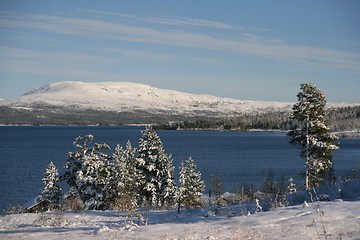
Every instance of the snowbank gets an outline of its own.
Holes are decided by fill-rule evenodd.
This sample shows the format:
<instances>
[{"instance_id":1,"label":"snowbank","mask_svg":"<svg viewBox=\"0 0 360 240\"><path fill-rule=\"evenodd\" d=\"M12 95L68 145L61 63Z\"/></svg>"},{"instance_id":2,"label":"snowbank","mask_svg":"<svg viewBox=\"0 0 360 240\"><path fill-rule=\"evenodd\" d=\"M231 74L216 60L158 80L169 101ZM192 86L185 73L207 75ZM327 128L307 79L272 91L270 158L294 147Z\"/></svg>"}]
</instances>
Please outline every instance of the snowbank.
<instances>
[{"instance_id":1,"label":"snowbank","mask_svg":"<svg viewBox=\"0 0 360 240\"><path fill-rule=\"evenodd\" d=\"M182 211L180 215L175 211L150 212L150 225L143 226L135 216L133 225L129 220L126 213L98 211L72 212L51 212L32 214L9 215L0 217L0 239L7 239L325 239L325 233L328 239L354 239L360 236L360 201L349 202L337 200L330 202L317 202L282 208L278 208L269 212L263 212L247 215L231 217L223 215L205 217L204 210Z\"/></svg>"},{"instance_id":2,"label":"snowbank","mask_svg":"<svg viewBox=\"0 0 360 240\"><path fill-rule=\"evenodd\" d=\"M175 209L165 211L150 211L149 216L149 225L145 227L143 217L146 213L140 210L129 217L128 213L111 211L56 212L18 214L0 216L0 239L118 239L300 239L359 239L360 235L360 179L349 180L336 185L322 186L311 192L301 191L287 196L287 200L291 206L279 208L266 212L256 212L256 202L235 203L224 206L211 206L206 208L189 210L181 210L179 215ZM225 193L222 197L227 198L235 197L230 193Z\"/></svg>"}]
</instances>

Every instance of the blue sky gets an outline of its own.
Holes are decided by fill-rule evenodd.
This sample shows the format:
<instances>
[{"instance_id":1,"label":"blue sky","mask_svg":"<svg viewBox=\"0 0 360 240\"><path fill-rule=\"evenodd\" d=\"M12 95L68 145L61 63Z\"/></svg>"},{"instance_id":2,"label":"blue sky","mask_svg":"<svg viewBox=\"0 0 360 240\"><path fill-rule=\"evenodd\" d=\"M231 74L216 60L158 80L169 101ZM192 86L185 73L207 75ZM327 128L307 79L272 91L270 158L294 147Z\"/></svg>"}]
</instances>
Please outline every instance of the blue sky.
<instances>
[{"instance_id":1,"label":"blue sky","mask_svg":"<svg viewBox=\"0 0 360 240\"><path fill-rule=\"evenodd\" d=\"M144 83L157 87L193 93L213 95L247 100L296 101L300 83L309 82L315 85L325 93L329 102L360 102L360 1L238 1L233 0L221 1L206 0L120 1L36 1L1 0L0 8L0 98L10 99L19 96L35 88L57 81L82 81L86 82L109 81L122 81Z\"/></svg>"}]
</instances>

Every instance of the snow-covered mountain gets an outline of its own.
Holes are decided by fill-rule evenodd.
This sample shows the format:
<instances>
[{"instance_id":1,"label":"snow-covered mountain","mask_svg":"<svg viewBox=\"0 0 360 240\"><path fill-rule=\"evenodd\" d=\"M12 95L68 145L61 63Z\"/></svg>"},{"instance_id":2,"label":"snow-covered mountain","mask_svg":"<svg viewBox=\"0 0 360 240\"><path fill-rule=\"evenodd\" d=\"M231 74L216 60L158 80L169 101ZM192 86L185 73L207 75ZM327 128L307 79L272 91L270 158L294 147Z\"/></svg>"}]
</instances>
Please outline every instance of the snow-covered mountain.
<instances>
[{"instance_id":1,"label":"snow-covered mountain","mask_svg":"<svg viewBox=\"0 0 360 240\"><path fill-rule=\"evenodd\" d=\"M192 115L230 116L245 113L265 112L274 111L286 111L292 108L293 103L286 102L244 101L235 99L218 97L207 95L201 95L185 93L172 90L161 89L138 83L120 82L100 82L94 83L72 82L59 82L47 85L29 92L22 96L7 103L7 105L13 107L30 108L37 105L42 104L52 105L65 107L69 106L84 109L90 109L121 112L145 111L153 114Z\"/></svg>"}]
</instances>

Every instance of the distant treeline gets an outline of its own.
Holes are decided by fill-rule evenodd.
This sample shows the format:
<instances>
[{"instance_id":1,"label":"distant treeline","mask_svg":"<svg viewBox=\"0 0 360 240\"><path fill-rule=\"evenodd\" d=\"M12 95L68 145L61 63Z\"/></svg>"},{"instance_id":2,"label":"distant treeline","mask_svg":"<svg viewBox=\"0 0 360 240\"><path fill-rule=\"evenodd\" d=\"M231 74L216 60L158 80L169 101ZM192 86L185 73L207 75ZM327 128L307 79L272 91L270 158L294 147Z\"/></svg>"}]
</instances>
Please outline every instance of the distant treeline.
<instances>
[{"instance_id":1,"label":"distant treeline","mask_svg":"<svg viewBox=\"0 0 360 240\"><path fill-rule=\"evenodd\" d=\"M0 106L0 124L3 125L78 125L99 125L103 126L112 125L146 124L153 124L166 123L170 120L166 115L158 114L152 114L144 111L124 112L106 111L87 109L80 109L76 107L64 107L44 105L39 105L31 109L23 108L12 108L5 106ZM183 120L181 117L177 118L172 116L171 121L179 121Z\"/></svg>"},{"instance_id":2,"label":"distant treeline","mask_svg":"<svg viewBox=\"0 0 360 240\"><path fill-rule=\"evenodd\" d=\"M32 109L22 108L12 108L5 106L0 106L0 124L3 125L104 125L155 124L156 129L216 129L246 131L252 129L287 130L297 128L297 122L289 118L290 112L278 112L266 113L244 114L232 117L216 118L202 112L199 116L179 115L175 115L168 112L163 112L151 113L143 111L125 112L106 111L86 109L80 109L76 107L61 107L45 105L39 105ZM360 130L360 106L350 106L346 107L329 109L325 121L326 125L334 131Z\"/></svg>"},{"instance_id":3,"label":"distant treeline","mask_svg":"<svg viewBox=\"0 0 360 240\"><path fill-rule=\"evenodd\" d=\"M141 110L116 112L117 111L112 111L89 109L82 109L76 106L67 106L67 107L42 104L38 104L30 108L22 107L16 107L0 106L0 125L58 125L60 126L75 125L85 126L90 125L97 125L104 126L115 125L148 124L157 125L155 124L165 125L170 122L193 121L201 119L207 119L207 116L211 116L211 114L204 111L199 111L197 115L177 115L172 112L158 111L154 113Z\"/></svg>"},{"instance_id":4,"label":"distant treeline","mask_svg":"<svg viewBox=\"0 0 360 240\"><path fill-rule=\"evenodd\" d=\"M203 119L192 121L188 121L174 122L167 124L157 126L157 128L168 129L216 129L231 130L246 131L250 129L286 130L298 128L298 122L289 118L290 112L274 112L272 113L268 113L246 114L234 117L219 119ZM360 106L352 106L346 107L329 109L325 121L326 125L330 127L334 131L360 130Z\"/></svg>"}]
</instances>

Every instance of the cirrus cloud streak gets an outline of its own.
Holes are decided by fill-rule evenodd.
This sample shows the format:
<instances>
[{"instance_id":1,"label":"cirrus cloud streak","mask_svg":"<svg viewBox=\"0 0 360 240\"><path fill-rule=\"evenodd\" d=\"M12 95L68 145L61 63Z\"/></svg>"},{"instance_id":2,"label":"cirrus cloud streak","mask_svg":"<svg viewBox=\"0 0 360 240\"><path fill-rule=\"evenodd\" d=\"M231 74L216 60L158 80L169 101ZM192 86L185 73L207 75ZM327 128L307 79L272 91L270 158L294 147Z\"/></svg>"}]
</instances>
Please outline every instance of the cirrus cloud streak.
<instances>
[{"instance_id":1,"label":"cirrus cloud streak","mask_svg":"<svg viewBox=\"0 0 360 240\"><path fill-rule=\"evenodd\" d=\"M120 15L113 19L81 18L61 16L33 15L30 14L24 15L8 12L2 12L0 18L0 29L31 29L44 32L80 36L88 38L142 43L171 46L182 48L191 48L245 55L260 57L288 63L305 67L321 69L333 69L360 72L360 54L345 51L299 45L289 44L282 40L276 39L266 38L256 34L246 32L247 30L216 22L199 19L151 18L146 18L143 20L147 24L140 25L123 22ZM218 33L204 33L198 28L209 27L217 28L220 31L227 31L226 37ZM189 25L197 27L196 31L184 27ZM171 25L174 27L170 28L163 25ZM133 18L142 19L138 15Z\"/></svg>"}]
</instances>

